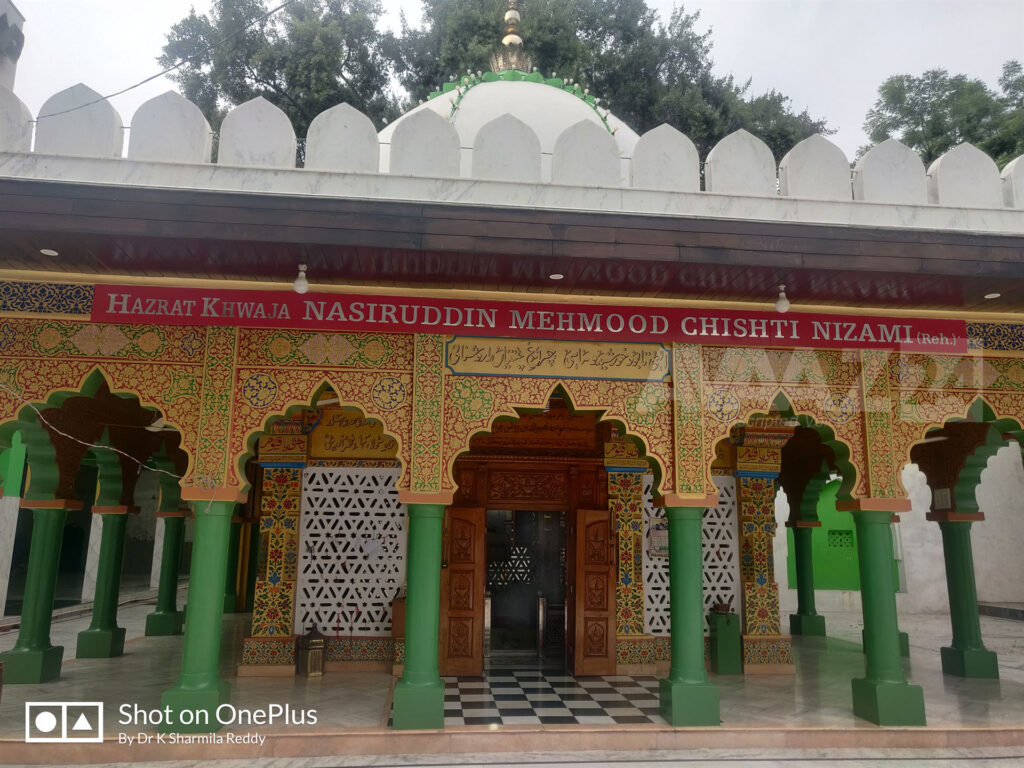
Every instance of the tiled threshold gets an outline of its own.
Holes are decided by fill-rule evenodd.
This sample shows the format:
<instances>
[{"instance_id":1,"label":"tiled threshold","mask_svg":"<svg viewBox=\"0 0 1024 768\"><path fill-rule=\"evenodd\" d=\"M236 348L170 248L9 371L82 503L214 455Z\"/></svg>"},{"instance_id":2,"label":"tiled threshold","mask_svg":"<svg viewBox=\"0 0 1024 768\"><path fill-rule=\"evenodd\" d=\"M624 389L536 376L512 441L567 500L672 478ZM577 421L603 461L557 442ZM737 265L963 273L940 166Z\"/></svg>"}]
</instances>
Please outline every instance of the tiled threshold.
<instances>
[{"instance_id":1,"label":"tiled threshold","mask_svg":"<svg viewBox=\"0 0 1024 768\"><path fill-rule=\"evenodd\" d=\"M40 745L0 739L0 764L116 764L169 760L199 760L368 755L440 755L483 753L574 752L601 750L627 751L705 749L852 749L952 749L1024 746L1024 728L880 728L865 722L863 726L849 728L765 727L675 728L659 725L585 726L465 726L436 731L345 730L332 732L268 733L262 745L231 744L154 744L126 746L108 738L103 744Z\"/></svg>"}]
</instances>

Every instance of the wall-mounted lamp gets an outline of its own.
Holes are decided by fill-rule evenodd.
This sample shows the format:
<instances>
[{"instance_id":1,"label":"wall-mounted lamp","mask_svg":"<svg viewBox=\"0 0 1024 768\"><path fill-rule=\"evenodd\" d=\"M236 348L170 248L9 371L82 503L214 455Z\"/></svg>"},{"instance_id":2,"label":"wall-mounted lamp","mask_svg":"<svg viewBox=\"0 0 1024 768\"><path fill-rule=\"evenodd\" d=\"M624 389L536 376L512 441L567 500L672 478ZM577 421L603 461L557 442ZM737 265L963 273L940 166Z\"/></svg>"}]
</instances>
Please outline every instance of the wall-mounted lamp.
<instances>
[{"instance_id":1,"label":"wall-mounted lamp","mask_svg":"<svg viewBox=\"0 0 1024 768\"><path fill-rule=\"evenodd\" d=\"M775 308L777 312L782 313L788 312L791 307L791 303L787 297L785 291L785 284L779 284L779 293L778 298L775 304Z\"/></svg>"},{"instance_id":2,"label":"wall-mounted lamp","mask_svg":"<svg viewBox=\"0 0 1024 768\"><path fill-rule=\"evenodd\" d=\"M303 263L298 265L298 274L293 283L294 292L301 294L307 293L310 286L306 274L307 265Z\"/></svg>"}]
</instances>

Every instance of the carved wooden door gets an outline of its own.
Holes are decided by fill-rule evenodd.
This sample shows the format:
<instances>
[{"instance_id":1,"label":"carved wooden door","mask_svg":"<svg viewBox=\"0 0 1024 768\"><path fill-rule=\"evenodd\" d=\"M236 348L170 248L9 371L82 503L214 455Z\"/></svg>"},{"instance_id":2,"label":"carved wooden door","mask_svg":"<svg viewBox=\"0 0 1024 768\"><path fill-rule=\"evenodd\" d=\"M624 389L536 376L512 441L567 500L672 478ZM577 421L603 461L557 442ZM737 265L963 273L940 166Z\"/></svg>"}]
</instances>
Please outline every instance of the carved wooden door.
<instances>
[{"instance_id":1,"label":"carved wooden door","mask_svg":"<svg viewBox=\"0 0 1024 768\"><path fill-rule=\"evenodd\" d=\"M572 660L573 675L583 676L615 674L616 605L615 548L609 510L584 510L577 511L575 546L574 652Z\"/></svg>"},{"instance_id":2,"label":"carved wooden door","mask_svg":"<svg viewBox=\"0 0 1024 768\"><path fill-rule=\"evenodd\" d=\"M486 514L483 508L451 507L447 510L444 530L442 560L439 653L439 667L442 675L478 676L483 674L483 645L484 601L486 566L485 558Z\"/></svg>"},{"instance_id":3,"label":"carved wooden door","mask_svg":"<svg viewBox=\"0 0 1024 768\"><path fill-rule=\"evenodd\" d=\"M576 666L575 646L576 636L576 591L577 569L577 513L574 509L565 515L566 582L565 601L565 653L566 669L575 672Z\"/></svg>"}]
</instances>

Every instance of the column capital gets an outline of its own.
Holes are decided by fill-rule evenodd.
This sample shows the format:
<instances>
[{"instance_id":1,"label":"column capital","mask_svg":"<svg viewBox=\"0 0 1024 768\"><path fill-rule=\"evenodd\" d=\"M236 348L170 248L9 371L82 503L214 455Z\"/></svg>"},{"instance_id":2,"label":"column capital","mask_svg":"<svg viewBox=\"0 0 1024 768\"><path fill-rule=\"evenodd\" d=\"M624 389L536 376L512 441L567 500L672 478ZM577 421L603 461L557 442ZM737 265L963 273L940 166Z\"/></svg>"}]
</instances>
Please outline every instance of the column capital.
<instances>
[{"instance_id":1,"label":"column capital","mask_svg":"<svg viewBox=\"0 0 1024 768\"><path fill-rule=\"evenodd\" d=\"M961 513L945 511L941 512L930 512L926 513L926 520L939 523L968 523L984 521L985 517L984 513L980 512L976 513Z\"/></svg>"},{"instance_id":2,"label":"column capital","mask_svg":"<svg viewBox=\"0 0 1024 768\"><path fill-rule=\"evenodd\" d=\"M777 479L780 473L779 471L751 470L747 470L737 469L734 473L737 478L754 478L769 479L773 480Z\"/></svg>"},{"instance_id":3,"label":"column capital","mask_svg":"<svg viewBox=\"0 0 1024 768\"><path fill-rule=\"evenodd\" d=\"M911 511L911 503L909 499L866 497L854 499L836 501L836 510L853 512L868 511L898 513Z\"/></svg>"},{"instance_id":4,"label":"column capital","mask_svg":"<svg viewBox=\"0 0 1024 768\"><path fill-rule=\"evenodd\" d=\"M129 505L106 505L104 506L94 506L90 509L92 514L103 515L135 515L140 513L140 507Z\"/></svg>"},{"instance_id":5,"label":"column capital","mask_svg":"<svg viewBox=\"0 0 1024 768\"><path fill-rule=\"evenodd\" d=\"M670 508L678 508L682 507L697 508L702 508L713 507L718 505L719 494L717 490L715 492L702 495L685 495L673 493L663 495L655 499L655 505L659 507Z\"/></svg>"},{"instance_id":6,"label":"column capital","mask_svg":"<svg viewBox=\"0 0 1024 768\"><path fill-rule=\"evenodd\" d=\"M797 520L788 520L785 524L785 528L818 528L822 527L821 521Z\"/></svg>"},{"instance_id":7,"label":"column capital","mask_svg":"<svg viewBox=\"0 0 1024 768\"><path fill-rule=\"evenodd\" d=\"M194 505L203 502L229 502L234 504L245 503L248 495L246 491L241 491L237 488L220 486L215 488L189 487L183 487L181 491L181 501L190 502Z\"/></svg>"},{"instance_id":8,"label":"column capital","mask_svg":"<svg viewBox=\"0 0 1024 768\"><path fill-rule=\"evenodd\" d=\"M437 493L426 493L414 492L407 489L399 489L398 495L398 499L400 503L408 505L416 504L421 505L435 505L448 506L452 504L454 497L454 491L441 492Z\"/></svg>"},{"instance_id":9,"label":"column capital","mask_svg":"<svg viewBox=\"0 0 1024 768\"><path fill-rule=\"evenodd\" d=\"M37 510L48 509L57 510L78 511L83 508L83 503L76 499L30 499L22 498L20 501L20 508Z\"/></svg>"}]
</instances>

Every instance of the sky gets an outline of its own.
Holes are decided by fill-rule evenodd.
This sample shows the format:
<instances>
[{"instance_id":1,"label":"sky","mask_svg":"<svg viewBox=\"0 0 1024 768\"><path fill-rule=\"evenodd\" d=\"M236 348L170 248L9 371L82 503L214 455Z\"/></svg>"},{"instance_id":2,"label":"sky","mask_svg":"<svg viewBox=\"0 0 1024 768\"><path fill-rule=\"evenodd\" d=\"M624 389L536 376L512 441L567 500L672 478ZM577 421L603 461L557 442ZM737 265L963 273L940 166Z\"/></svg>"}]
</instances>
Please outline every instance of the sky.
<instances>
[{"instance_id":1,"label":"sky","mask_svg":"<svg viewBox=\"0 0 1024 768\"><path fill-rule=\"evenodd\" d=\"M733 74L741 83L750 77L752 95L774 89L790 97L795 111L807 109L814 118L825 118L836 133L831 137L851 158L867 140L862 128L866 112L874 103L880 83L894 73L918 74L934 67L979 78L995 88L1003 62L1011 58L1024 60L1024 0L692 0L683 4L687 12L701 11L697 29L712 29L714 69L720 74ZM156 62L168 30L194 6L199 13L208 10L211 0L13 0L26 19L24 52L19 62L15 91L35 115L48 96L80 81L107 96L161 71ZM160 79L111 100L127 125L140 103L173 87L169 81ZM383 0L386 11L384 25L398 31L401 10L415 26L420 20L420 0ZM673 7L673 0L647 0L666 22Z\"/></svg>"}]
</instances>

